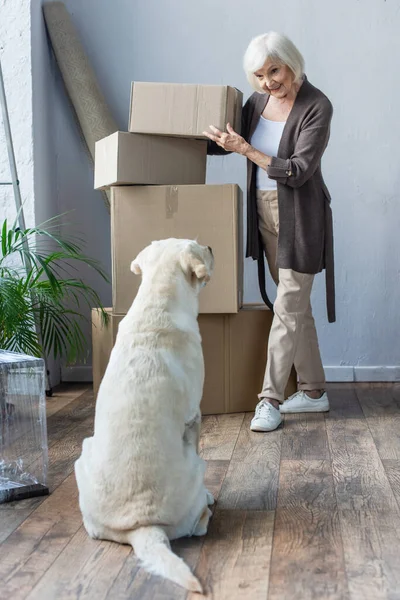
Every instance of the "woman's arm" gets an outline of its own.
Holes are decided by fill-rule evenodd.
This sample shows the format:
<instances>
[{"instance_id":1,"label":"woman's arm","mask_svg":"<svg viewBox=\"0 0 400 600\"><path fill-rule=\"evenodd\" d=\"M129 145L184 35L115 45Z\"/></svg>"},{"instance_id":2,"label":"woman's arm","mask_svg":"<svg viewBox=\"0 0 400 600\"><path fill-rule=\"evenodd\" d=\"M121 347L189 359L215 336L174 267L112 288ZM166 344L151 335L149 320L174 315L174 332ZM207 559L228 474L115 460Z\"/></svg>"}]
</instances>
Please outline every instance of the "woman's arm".
<instances>
[{"instance_id":1,"label":"woman's arm","mask_svg":"<svg viewBox=\"0 0 400 600\"><path fill-rule=\"evenodd\" d=\"M267 171L273 158L269 156L254 148L254 147L247 143L247 145L244 150L243 153L244 156L253 162L258 166Z\"/></svg>"},{"instance_id":2,"label":"woman's arm","mask_svg":"<svg viewBox=\"0 0 400 600\"><path fill-rule=\"evenodd\" d=\"M323 107L319 107L310 114L303 126L298 137L293 154L289 159L284 159L276 157L272 157L269 164L266 169L269 177L280 183L296 188L302 186L313 174L317 168L328 143L330 132L330 127L333 111L332 106L328 100Z\"/></svg>"},{"instance_id":3,"label":"woman's arm","mask_svg":"<svg viewBox=\"0 0 400 600\"><path fill-rule=\"evenodd\" d=\"M304 184L314 173L320 161L329 140L330 124L333 112L331 103L327 100L323 106L319 106L311 112L301 130L292 155L289 159L268 156L252 147L247 141L236 133L229 124L227 128L227 134L211 126L212 134L205 134L218 145L217 146L226 151L239 153L245 156L260 167L267 171L268 176L280 183L296 188Z\"/></svg>"}]
</instances>

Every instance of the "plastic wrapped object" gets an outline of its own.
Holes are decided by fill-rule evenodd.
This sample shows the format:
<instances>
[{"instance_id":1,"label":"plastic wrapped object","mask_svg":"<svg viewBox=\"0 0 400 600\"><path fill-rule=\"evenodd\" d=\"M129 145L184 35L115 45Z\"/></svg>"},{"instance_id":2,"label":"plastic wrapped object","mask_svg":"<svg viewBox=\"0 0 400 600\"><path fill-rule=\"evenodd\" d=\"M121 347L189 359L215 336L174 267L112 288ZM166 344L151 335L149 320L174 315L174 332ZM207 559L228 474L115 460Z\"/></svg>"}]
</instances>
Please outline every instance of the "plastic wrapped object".
<instances>
[{"instance_id":1,"label":"plastic wrapped object","mask_svg":"<svg viewBox=\"0 0 400 600\"><path fill-rule=\"evenodd\" d=\"M0 503L8 502L29 497L48 494L47 481L48 453L46 419L45 368L44 360L26 355L0 350Z\"/></svg>"}]
</instances>

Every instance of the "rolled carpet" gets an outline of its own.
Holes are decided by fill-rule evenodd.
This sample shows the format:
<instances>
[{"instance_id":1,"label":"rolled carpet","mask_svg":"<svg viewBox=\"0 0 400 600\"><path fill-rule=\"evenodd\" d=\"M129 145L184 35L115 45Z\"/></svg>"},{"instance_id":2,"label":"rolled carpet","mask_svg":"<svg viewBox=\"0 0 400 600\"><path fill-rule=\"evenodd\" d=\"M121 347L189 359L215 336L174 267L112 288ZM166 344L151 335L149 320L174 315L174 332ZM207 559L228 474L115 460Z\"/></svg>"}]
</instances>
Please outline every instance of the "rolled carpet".
<instances>
[{"instance_id":1,"label":"rolled carpet","mask_svg":"<svg viewBox=\"0 0 400 600\"><path fill-rule=\"evenodd\" d=\"M112 116L104 97L98 85L95 74L86 55L75 27L63 3L56 1L43 4L43 9L46 25L57 62L60 69L68 96L81 132L81 136L84 142L92 163L94 165L95 147L95 142L117 131L118 127ZM109 193L104 191L103 195L106 205L109 211Z\"/></svg>"}]
</instances>

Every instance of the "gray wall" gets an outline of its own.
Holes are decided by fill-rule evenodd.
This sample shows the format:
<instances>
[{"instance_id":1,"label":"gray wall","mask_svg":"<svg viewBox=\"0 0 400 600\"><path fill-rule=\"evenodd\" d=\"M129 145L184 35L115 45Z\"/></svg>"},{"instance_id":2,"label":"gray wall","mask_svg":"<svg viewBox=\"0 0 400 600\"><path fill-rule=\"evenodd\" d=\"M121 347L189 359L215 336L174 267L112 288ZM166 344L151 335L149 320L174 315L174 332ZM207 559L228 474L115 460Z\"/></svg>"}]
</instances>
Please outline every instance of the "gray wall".
<instances>
[{"instance_id":1,"label":"gray wall","mask_svg":"<svg viewBox=\"0 0 400 600\"><path fill-rule=\"evenodd\" d=\"M314 0L269 2L258 0L248 3L238 0L189 2L185 0L66 0L66 4L78 29L101 86L121 129L127 128L130 81L137 80L228 84L240 87L246 97L251 93L240 64L250 37L269 30L281 31L290 36L304 54L308 78L329 96L335 108L330 145L324 158L324 174L332 196L335 222L338 322L328 326L325 314L324 276L317 276L313 299L323 358L329 379L400 379L399 309L399 241L400 211L398 195L400 173L398 143L400 127L397 111L400 82L398 75L400 16L397 3L392 0L337 0L333 3ZM89 251L110 267L109 218L100 195L92 190L92 171L80 144L76 128L65 100L62 87L58 81L55 100L58 210L75 209L80 231L86 236ZM209 159L208 183L236 182L245 187L244 160L239 157ZM254 264L247 260L245 299L251 302L258 299ZM97 286L106 305L111 301L110 288L88 274L88 278Z\"/></svg>"},{"instance_id":2,"label":"gray wall","mask_svg":"<svg viewBox=\"0 0 400 600\"><path fill-rule=\"evenodd\" d=\"M54 142L55 118L55 80L57 69L55 62L49 48L42 12L42 5L41 0L32 0L31 5L31 54L32 76L32 99L33 147L34 189L34 215L36 225L40 225L58 213L57 182L57 159ZM51 376L51 385L55 386L60 380L60 359L54 359L51 354L48 358L48 366Z\"/></svg>"}]
</instances>

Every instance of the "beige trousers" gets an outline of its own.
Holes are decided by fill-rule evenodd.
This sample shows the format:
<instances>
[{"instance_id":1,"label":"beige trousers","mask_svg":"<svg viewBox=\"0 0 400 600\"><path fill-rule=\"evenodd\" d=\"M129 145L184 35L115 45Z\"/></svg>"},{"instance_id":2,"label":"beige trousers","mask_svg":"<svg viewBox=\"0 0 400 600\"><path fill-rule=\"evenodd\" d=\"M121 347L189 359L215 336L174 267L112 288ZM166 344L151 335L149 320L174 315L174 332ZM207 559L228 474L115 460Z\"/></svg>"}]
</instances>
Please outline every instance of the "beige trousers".
<instances>
[{"instance_id":1,"label":"beige trousers","mask_svg":"<svg viewBox=\"0 0 400 600\"><path fill-rule=\"evenodd\" d=\"M269 337L267 362L263 386L259 398L272 398L282 403L284 399L284 392L293 364L297 372L300 390L321 390L325 388L325 379L310 299L314 275L301 273L288 269L277 269L276 262L279 227L279 220L277 191L258 191L257 193L257 203L260 231L271 275L277 285L277 296L274 305L274 316Z\"/></svg>"}]
</instances>

